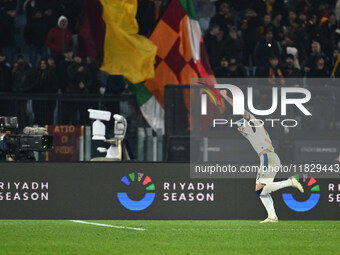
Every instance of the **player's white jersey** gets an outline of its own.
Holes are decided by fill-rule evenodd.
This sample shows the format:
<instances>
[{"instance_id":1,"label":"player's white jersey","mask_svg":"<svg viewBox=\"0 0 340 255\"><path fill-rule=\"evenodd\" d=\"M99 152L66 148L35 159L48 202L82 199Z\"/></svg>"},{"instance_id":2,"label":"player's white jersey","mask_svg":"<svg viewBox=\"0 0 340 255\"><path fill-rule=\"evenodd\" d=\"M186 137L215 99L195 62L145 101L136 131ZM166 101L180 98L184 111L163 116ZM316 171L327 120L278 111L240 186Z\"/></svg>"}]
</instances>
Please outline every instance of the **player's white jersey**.
<instances>
[{"instance_id":1,"label":"player's white jersey","mask_svg":"<svg viewBox=\"0 0 340 255\"><path fill-rule=\"evenodd\" d=\"M263 123L256 119L253 115L249 113L249 119L242 119L238 121L237 120L238 131L246 138L247 138L255 150L258 154L267 149L270 151L274 151L274 149L272 145L272 142L269 135L265 129L262 125Z\"/></svg>"}]
</instances>

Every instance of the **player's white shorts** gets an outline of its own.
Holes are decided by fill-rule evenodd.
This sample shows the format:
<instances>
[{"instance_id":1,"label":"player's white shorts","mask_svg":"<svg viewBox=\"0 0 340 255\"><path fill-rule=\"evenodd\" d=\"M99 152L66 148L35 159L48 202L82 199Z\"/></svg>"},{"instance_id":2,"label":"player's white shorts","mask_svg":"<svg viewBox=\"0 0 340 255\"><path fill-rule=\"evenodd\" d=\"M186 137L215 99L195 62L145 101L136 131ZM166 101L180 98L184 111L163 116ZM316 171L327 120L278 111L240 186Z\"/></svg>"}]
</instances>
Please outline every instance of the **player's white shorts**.
<instances>
[{"instance_id":1,"label":"player's white shorts","mask_svg":"<svg viewBox=\"0 0 340 255\"><path fill-rule=\"evenodd\" d=\"M281 163L279 158L275 152L268 152L260 156L261 165L260 166L259 172L257 173L256 184L262 183L263 184L267 184L273 182L274 179L276 174L280 167Z\"/></svg>"}]
</instances>

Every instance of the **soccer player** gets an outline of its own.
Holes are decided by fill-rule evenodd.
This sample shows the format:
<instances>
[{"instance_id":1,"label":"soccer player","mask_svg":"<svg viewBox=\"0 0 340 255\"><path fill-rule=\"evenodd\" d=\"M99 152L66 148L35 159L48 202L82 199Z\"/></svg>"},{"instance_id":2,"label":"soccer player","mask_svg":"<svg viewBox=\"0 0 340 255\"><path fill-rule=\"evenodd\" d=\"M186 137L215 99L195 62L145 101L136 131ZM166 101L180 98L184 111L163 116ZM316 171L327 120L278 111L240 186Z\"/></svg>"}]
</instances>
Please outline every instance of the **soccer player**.
<instances>
[{"instance_id":1,"label":"soccer player","mask_svg":"<svg viewBox=\"0 0 340 255\"><path fill-rule=\"evenodd\" d=\"M237 121L236 124L240 133L250 142L254 149L259 154L261 165L258 174L257 174L255 190L262 202L268 214L268 217L260 223L274 223L278 222L278 218L276 214L273 201L270 193L286 187L292 187L296 188L303 193L304 191L302 186L293 176L286 180L277 182L273 182L277 172L272 169L277 169L281 166L280 159L274 151L270 137L260 121L258 120L251 114L245 110L243 118ZM227 90L221 90L220 93L233 108L233 101L227 94ZM248 123L251 121L250 126Z\"/></svg>"}]
</instances>

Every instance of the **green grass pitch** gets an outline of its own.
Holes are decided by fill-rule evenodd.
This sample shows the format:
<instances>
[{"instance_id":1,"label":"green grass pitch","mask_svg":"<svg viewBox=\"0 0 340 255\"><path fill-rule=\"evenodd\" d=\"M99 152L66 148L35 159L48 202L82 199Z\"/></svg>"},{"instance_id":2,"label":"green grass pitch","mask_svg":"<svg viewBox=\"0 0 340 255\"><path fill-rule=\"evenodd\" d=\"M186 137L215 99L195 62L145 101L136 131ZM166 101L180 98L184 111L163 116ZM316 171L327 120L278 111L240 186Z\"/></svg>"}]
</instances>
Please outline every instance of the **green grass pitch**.
<instances>
[{"instance_id":1,"label":"green grass pitch","mask_svg":"<svg viewBox=\"0 0 340 255\"><path fill-rule=\"evenodd\" d=\"M15 254L114 254L240 254L335 254L340 254L340 221L283 221L273 224L260 224L256 221L114 221L86 221L110 225L146 229L142 231L138 230L84 224L63 220L21 220L0 220L0 254L6 255Z\"/></svg>"}]
</instances>

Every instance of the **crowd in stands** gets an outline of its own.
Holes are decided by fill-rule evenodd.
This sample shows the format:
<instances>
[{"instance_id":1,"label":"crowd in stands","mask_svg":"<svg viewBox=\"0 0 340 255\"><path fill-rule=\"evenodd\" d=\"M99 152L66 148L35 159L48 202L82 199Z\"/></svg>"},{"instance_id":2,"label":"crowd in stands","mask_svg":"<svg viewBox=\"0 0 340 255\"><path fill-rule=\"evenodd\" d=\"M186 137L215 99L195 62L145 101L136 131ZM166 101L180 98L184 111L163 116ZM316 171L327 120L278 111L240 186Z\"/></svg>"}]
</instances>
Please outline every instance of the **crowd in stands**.
<instances>
[{"instance_id":1,"label":"crowd in stands","mask_svg":"<svg viewBox=\"0 0 340 255\"><path fill-rule=\"evenodd\" d=\"M194 5L204 38L211 67L216 77L221 78L246 77L256 77L267 78L274 85L285 85L284 78L309 77L323 78L340 76L340 0L193 0ZM90 56L80 56L77 50L79 29L81 24L83 0L0 0L0 92L37 93L106 93L121 93L126 87L122 76L109 76L99 71L98 64ZM137 18L141 35L149 36L162 16L170 0L139 0ZM43 107L52 111L55 105L42 102L38 105L33 104L35 118L41 123L46 116L39 113L39 108ZM0 101L1 114L5 115L2 105Z\"/></svg>"},{"instance_id":2,"label":"crowd in stands","mask_svg":"<svg viewBox=\"0 0 340 255\"><path fill-rule=\"evenodd\" d=\"M0 92L25 93L58 93L69 94L74 93L78 94L101 93L121 93L125 88L125 83L122 76L109 76L99 71L99 66L92 57L85 55L80 56L78 49L78 35L81 23L83 0L0 0ZM45 114L54 110L55 103L48 101L37 101L32 104L35 117L35 123L53 123L53 114ZM9 102L0 102L0 115L11 115ZM66 112L71 114L64 123L70 123L73 107ZM26 111L25 101L20 107L21 111Z\"/></svg>"},{"instance_id":3,"label":"crowd in stands","mask_svg":"<svg viewBox=\"0 0 340 255\"><path fill-rule=\"evenodd\" d=\"M339 77L340 73L340 68L337 64L340 44L340 1L332 0L249 0L225 1L197 0L196 5L200 22L205 38L205 43L212 68L217 77L245 77L278 78L278 79L304 77L316 78Z\"/></svg>"},{"instance_id":4,"label":"crowd in stands","mask_svg":"<svg viewBox=\"0 0 340 255\"><path fill-rule=\"evenodd\" d=\"M244 78L249 77L264 78L271 86L283 86L287 85L288 78L340 78L340 0L239 0L235 1L217 0L198 0L194 1L211 66L216 78ZM324 80L316 79L309 80L303 79L303 86L314 89L312 101L313 121L305 120L303 125L310 129L323 130L331 128L340 129L340 118L337 110L340 106L339 91L330 89L338 86L335 79Z\"/></svg>"},{"instance_id":5,"label":"crowd in stands","mask_svg":"<svg viewBox=\"0 0 340 255\"><path fill-rule=\"evenodd\" d=\"M108 87L108 91L119 92L125 87L120 84L116 89L110 88L111 83L107 76L99 71L98 63L89 56L80 56L77 50L79 29L81 20L83 0L0 0L0 92L27 92L56 93L58 90L63 93L99 93L101 87Z\"/></svg>"},{"instance_id":6,"label":"crowd in stands","mask_svg":"<svg viewBox=\"0 0 340 255\"><path fill-rule=\"evenodd\" d=\"M334 0L217 0L193 0L204 38L211 66L217 77L262 77L266 78L303 77L339 77L340 71L337 62L339 56L340 36L340 1ZM60 88L63 93L75 92L79 93L99 91L99 87L106 86L107 78L100 73L96 64L91 58L77 56L78 33L81 22L83 0L0 0L0 70L1 74L0 91L28 92L29 91L54 92ZM149 36L164 12L169 0L140 0L137 15L141 34ZM59 79L56 83L46 89L47 80L54 75ZM42 69L41 59L47 68Z\"/></svg>"}]
</instances>

